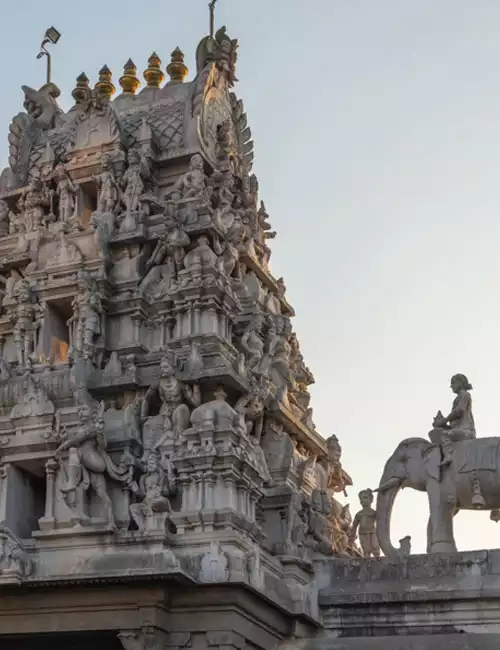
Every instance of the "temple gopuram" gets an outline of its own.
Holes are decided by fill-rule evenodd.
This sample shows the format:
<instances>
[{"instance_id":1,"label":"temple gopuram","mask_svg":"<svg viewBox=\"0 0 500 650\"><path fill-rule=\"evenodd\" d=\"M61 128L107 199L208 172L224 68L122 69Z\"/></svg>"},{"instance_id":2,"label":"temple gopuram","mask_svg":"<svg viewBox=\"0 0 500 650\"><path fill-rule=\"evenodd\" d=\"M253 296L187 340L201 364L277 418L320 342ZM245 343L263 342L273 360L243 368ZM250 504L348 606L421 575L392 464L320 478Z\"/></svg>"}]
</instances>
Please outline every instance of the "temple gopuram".
<instances>
[{"instance_id":1,"label":"temple gopuram","mask_svg":"<svg viewBox=\"0 0 500 650\"><path fill-rule=\"evenodd\" d=\"M338 438L322 436L314 425L309 389L314 379L302 356L283 279L270 272L271 242L275 235L252 168L254 147L247 114L235 90L238 43L221 27L199 43L191 82L181 49L175 49L165 70L156 52L151 55L141 81L135 64L129 59L115 81L107 65L91 80L83 72L76 78L72 107L65 113L58 104L60 90L50 79L38 90L23 85L24 103L8 129L9 165L0 176L0 649L12 650L43 648L73 650L272 650L281 643L314 636L321 626L317 561L362 557L352 537L350 509L338 500L352 482L342 465Z\"/></svg>"}]
</instances>

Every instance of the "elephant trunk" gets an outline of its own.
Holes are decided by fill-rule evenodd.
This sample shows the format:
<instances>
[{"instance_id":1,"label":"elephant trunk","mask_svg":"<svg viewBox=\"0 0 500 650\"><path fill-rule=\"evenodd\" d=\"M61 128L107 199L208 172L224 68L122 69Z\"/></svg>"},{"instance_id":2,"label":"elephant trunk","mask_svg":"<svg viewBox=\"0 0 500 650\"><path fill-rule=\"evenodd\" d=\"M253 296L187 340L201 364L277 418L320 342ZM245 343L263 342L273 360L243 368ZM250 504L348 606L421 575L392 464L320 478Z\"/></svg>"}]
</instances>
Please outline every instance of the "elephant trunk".
<instances>
[{"instance_id":1,"label":"elephant trunk","mask_svg":"<svg viewBox=\"0 0 500 650\"><path fill-rule=\"evenodd\" d=\"M400 557L400 551L391 544L390 526L392 511L395 499L401 487L401 480L393 478L381 482L381 486L378 491L376 511L376 529L379 542L381 549L385 556L392 559L396 559Z\"/></svg>"}]
</instances>

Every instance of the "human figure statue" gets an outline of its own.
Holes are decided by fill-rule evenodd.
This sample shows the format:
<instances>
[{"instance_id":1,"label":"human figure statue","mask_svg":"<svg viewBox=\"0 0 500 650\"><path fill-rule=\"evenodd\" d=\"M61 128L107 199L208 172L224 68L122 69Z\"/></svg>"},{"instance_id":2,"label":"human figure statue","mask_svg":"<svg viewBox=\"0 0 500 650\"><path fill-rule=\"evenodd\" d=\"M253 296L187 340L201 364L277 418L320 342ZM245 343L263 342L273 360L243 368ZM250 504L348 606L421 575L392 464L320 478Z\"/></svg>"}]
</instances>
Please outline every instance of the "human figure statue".
<instances>
[{"instance_id":1,"label":"human figure statue","mask_svg":"<svg viewBox=\"0 0 500 650\"><path fill-rule=\"evenodd\" d=\"M24 226L25 232L32 232L38 230L43 224L44 226L46 210L50 205L50 195L46 186L44 185L39 177L33 176L18 201L18 209L23 215Z\"/></svg>"},{"instance_id":2,"label":"human figure statue","mask_svg":"<svg viewBox=\"0 0 500 650\"><path fill-rule=\"evenodd\" d=\"M192 387L179 381L176 377L175 359L168 351L163 357L160 363L160 379L148 388L141 407L141 418L145 419L148 415L150 401L156 396L160 399L161 403L160 415L164 416L163 436L156 446L160 447L164 440L173 435L176 439L189 427L190 407L184 403L184 398L195 408L201 404L200 386L195 383Z\"/></svg>"},{"instance_id":3,"label":"human figure statue","mask_svg":"<svg viewBox=\"0 0 500 650\"><path fill-rule=\"evenodd\" d=\"M95 178L98 189L97 212L102 213L114 213L116 209L121 192L113 171L111 160L108 156L103 156L101 164L101 172Z\"/></svg>"},{"instance_id":4,"label":"human figure statue","mask_svg":"<svg viewBox=\"0 0 500 650\"><path fill-rule=\"evenodd\" d=\"M93 357L94 346L96 338L101 334L101 322L103 310L99 290L95 281L92 277L87 274L81 274L77 283L77 293L72 303L73 313L72 317L68 320L70 351L76 350L90 357Z\"/></svg>"},{"instance_id":5,"label":"human figure statue","mask_svg":"<svg viewBox=\"0 0 500 650\"><path fill-rule=\"evenodd\" d=\"M8 236L10 229L10 218L11 214L10 210L6 201L2 199L0 202L0 236Z\"/></svg>"},{"instance_id":6,"label":"human figure statue","mask_svg":"<svg viewBox=\"0 0 500 650\"><path fill-rule=\"evenodd\" d=\"M429 434L431 441L442 446L443 453L442 466L450 465L452 458L453 446L453 442L461 440L472 439L476 437L475 425L472 410L472 400L469 392L473 388L465 375L461 374L456 374L451 378L450 386L453 392L456 396L453 403L452 409L449 415L444 417L440 410L433 421L433 429Z\"/></svg>"},{"instance_id":7,"label":"human figure statue","mask_svg":"<svg viewBox=\"0 0 500 650\"><path fill-rule=\"evenodd\" d=\"M241 340L241 347L243 348L247 361L248 366L250 370L257 370L264 354L264 344L260 335L262 330L263 320L260 315L255 315L247 326Z\"/></svg>"},{"instance_id":8,"label":"human figure statue","mask_svg":"<svg viewBox=\"0 0 500 650\"><path fill-rule=\"evenodd\" d=\"M131 504L130 509L131 516L137 525L140 531L144 531L147 526L147 518L155 514L162 513L170 513L171 507L169 497L173 492L173 486L167 474L160 463L159 453L156 451L151 451L147 457L146 473L142 475L139 481L139 489L138 496L143 498L142 502Z\"/></svg>"},{"instance_id":9,"label":"human figure statue","mask_svg":"<svg viewBox=\"0 0 500 650\"><path fill-rule=\"evenodd\" d=\"M18 363L20 367L26 366L30 363L32 355L34 351L37 333L43 321L44 309L37 301L27 280L21 280L17 287L16 306L13 314L11 318L13 323L13 335L17 356Z\"/></svg>"},{"instance_id":10,"label":"human figure statue","mask_svg":"<svg viewBox=\"0 0 500 650\"><path fill-rule=\"evenodd\" d=\"M148 272L155 266L163 264L167 258L171 261L171 268L174 278L184 266L185 248L189 246L190 240L188 235L180 226L176 217L166 209L165 212L165 221L166 231L163 237L159 239L151 256L146 265L145 271Z\"/></svg>"},{"instance_id":11,"label":"human figure statue","mask_svg":"<svg viewBox=\"0 0 500 650\"><path fill-rule=\"evenodd\" d=\"M68 172L66 165L67 160L64 156L56 166L53 173L53 176L57 184L56 195L59 201L59 218L62 223L69 223L74 214L76 197L76 188Z\"/></svg>"},{"instance_id":12,"label":"human figure statue","mask_svg":"<svg viewBox=\"0 0 500 650\"><path fill-rule=\"evenodd\" d=\"M207 188L207 178L204 169L204 161L200 154L196 154L191 157L188 171L179 179L172 193L173 200L196 198L203 196Z\"/></svg>"},{"instance_id":13,"label":"human figure statue","mask_svg":"<svg viewBox=\"0 0 500 650\"><path fill-rule=\"evenodd\" d=\"M148 168L146 163L142 158L140 152L135 149L131 149L128 154L128 167L122 179L122 184L124 188L123 201L125 207L127 224L131 219L131 215L139 212L140 206L140 199L145 190L144 180L148 175Z\"/></svg>"},{"instance_id":14,"label":"human figure statue","mask_svg":"<svg viewBox=\"0 0 500 650\"><path fill-rule=\"evenodd\" d=\"M101 403L97 413L87 401L82 400L77 411L79 424L76 434L60 444L56 451L56 456L60 456L64 451L69 451L66 485L61 490L66 503L75 516L75 524L82 523L90 519L84 512L83 493L91 488L104 506L106 513L107 523L114 528L115 524L112 502L106 486L106 474L112 479L123 484L127 482L130 473L128 467L124 468L116 467L107 453L104 432L104 403Z\"/></svg>"},{"instance_id":15,"label":"human figure statue","mask_svg":"<svg viewBox=\"0 0 500 650\"><path fill-rule=\"evenodd\" d=\"M359 498L362 508L355 516L350 533L350 543L354 544L357 533L359 536L359 540L364 557L380 557L380 549L376 533L376 513L372 506L374 497L372 489L366 489L359 492Z\"/></svg>"}]
</instances>

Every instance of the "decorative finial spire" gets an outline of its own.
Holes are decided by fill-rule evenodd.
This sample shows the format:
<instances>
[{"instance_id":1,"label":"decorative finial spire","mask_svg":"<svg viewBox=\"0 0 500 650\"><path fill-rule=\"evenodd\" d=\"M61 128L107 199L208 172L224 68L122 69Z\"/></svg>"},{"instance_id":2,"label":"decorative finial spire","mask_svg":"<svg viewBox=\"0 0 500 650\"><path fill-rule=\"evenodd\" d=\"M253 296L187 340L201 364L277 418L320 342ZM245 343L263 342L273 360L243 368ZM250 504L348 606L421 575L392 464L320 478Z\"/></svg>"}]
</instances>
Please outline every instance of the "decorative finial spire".
<instances>
[{"instance_id":1,"label":"decorative finial spire","mask_svg":"<svg viewBox=\"0 0 500 650\"><path fill-rule=\"evenodd\" d=\"M218 0L212 0L209 4L210 16L210 37L212 38L214 37L215 29L215 5L217 1Z\"/></svg>"},{"instance_id":2,"label":"decorative finial spire","mask_svg":"<svg viewBox=\"0 0 500 650\"><path fill-rule=\"evenodd\" d=\"M89 80L86 74L83 72L76 78L76 88L71 92L76 104L81 104L87 99L89 90Z\"/></svg>"},{"instance_id":3,"label":"decorative finial spire","mask_svg":"<svg viewBox=\"0 0 500 650\"><path fill-rule=\"evenodd\" d=\"M47 57L47 71L46 82L47 84L51 83L51 53L45 48L49 43L56 44L61 36L60 32L56 28L52 26L46 30L45 34L40 47L40 51L38 55L37 54L37 59L41 59L43 56Z\"/></svg>"},{"instance_id":4,"label":"decorative finial spire","mask_svg":"<svg viewBox=\"0 0 500 650\"><path fill-rule=\"evenodd\" d=\"M140 81L137 77L137 69L135 65L131 59L129 59L124 66L124 70L123 75L119 80L120 85L123 89L123 93L130 94L135 94L140 85Z\"/></svg>"},{"instance_id":5,"label":"decorative finial spire","mask_svg":"<svg viewBox=\"0 0 500 650\"><path fill-rule=\"evenodd\" d=\"M147 87L159 88L165 77L165 76L161 69L161 60L157 54L153 52L148 60L148 68L144 72L144 77L147 83Z\"/></svg>"},{"instance_id":6,"label":"decorative finial spire","mask_svg":"<svg viewBox=\"0 0 500 650\"><path fill-rule=\"evenodd\" d=\"M170 77L170 83L183 83L183 82L189 71L187 67L184 62L184 54L178 46L172 53L171 58L171 62L167 68L167 72Z\"/></svg>"},{"instance_id":7,"label":"decorative finial spire","mask_svg":"<svg viewBox=\"0 0 500 650\"><path fill-rule=\"evenodd\" d=\"M105 64L99 72L99 80L95 87L99 95L104 98L109 100L115 91L115 87L112 82L112 75L111 71L107 65Z\"/></svg>"}]
</instances>

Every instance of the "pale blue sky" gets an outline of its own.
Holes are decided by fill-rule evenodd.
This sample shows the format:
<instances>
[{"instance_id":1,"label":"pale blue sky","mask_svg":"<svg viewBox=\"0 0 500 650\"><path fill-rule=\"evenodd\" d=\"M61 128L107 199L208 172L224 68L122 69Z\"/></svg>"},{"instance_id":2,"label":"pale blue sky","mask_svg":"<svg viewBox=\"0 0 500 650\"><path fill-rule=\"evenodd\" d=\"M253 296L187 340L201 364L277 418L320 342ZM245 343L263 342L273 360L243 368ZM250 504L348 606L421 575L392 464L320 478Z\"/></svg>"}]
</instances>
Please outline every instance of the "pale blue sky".
<instances>
[{"instance_id":1,"label":"pale blue sky","mask_svg":"<svg viewBox=\"0 0 500 650\"><path fill-rule=\"evenodd\" d=\"M277 276L284 275L297 315L295 324L306 359L318 379L313 394L317 426L324 435L338 434L344 449L344 464L356 482L349 496L356 511L358 489L377 486L385 461L401 438L426 435L436 411L450 409L449 378L455 372L466 372L474 386L474 409L479 435L500 434L500 347L500 1L492 0L219 0L217 23L227 23L230 35L241 39L237 92L244 100L256 142L256 169L272 222L278 232L271 266ZM3 17L0 123L5 138L0 160L6 163L8 122L22 107L21 83L39 87L44 81L44 63L35 60L43 30L52 23L64 33L54 51L53 78L63 92L62 104L68 107L75 78L83 69L94 82L99 68L107 62L117 79L128 56L143 70L151 50L157 50L166 66L171 51L179 44L193 70L195 47L208 28L208 0L165 0L152 3L127 0L87 0L82 4L59 0L9 2L9 15ZM415 550L423 550L427 510L426 496L407 491L400 496L394 520L394 539L411 533ZM461 549L500 547L500 527L489 521L487 513L459 514L456 538Z\"/></svg>"}]
</instances>

